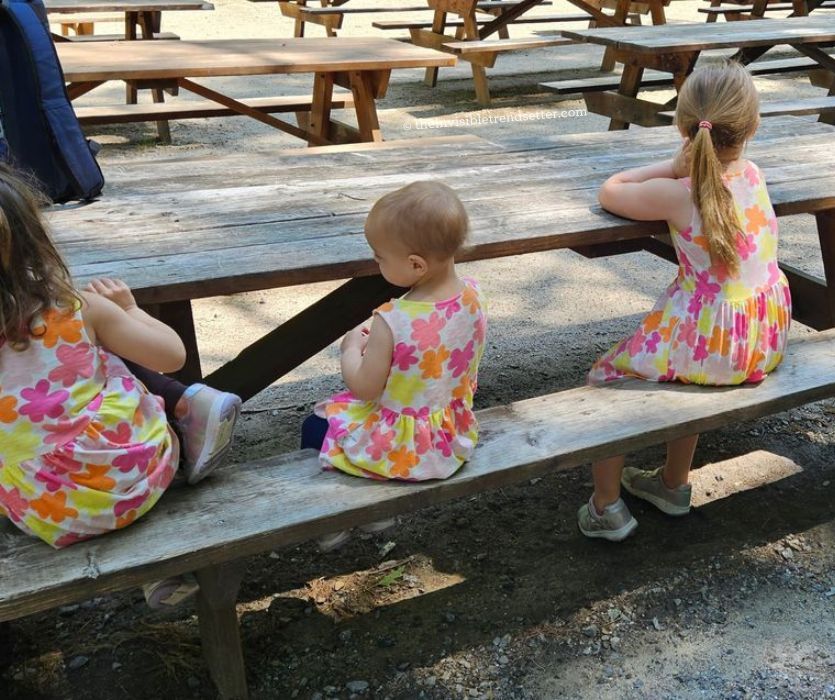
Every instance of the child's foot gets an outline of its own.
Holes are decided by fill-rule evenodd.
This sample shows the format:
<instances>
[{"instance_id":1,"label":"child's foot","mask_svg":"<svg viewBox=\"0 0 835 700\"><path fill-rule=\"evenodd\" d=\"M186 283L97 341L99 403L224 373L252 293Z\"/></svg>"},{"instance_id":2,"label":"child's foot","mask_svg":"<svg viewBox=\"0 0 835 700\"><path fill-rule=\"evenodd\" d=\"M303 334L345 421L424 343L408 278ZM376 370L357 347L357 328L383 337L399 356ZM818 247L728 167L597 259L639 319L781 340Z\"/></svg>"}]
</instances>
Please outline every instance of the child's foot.
<instances>
[{"instance_id":1,"label":"child's foot","mask_svg":"<svg viewBox=\"0 0 835 700\"><path fill-rule=\"evenodd\" d=\"M692 491L691 485L687 484L671 489L664 484L662 477L662 467L654 470L643 470L632 467L626 467L622 473L621 482L625 490L637 497L647 501L665 513L672 516L684 516L690 511Z\"/></svg>"},{"instance_id":2,"label":"child's foot","mask_svg":"<svg viewBox=\"0 0 835 700\"><path fill-rule=\"evenodd\" d=\"M351 530L343 530L323 536L317 540L318 545L321 552L325 553L337 550L351 538ZM384 532L394 527L397 523L396 517L389 519L377 521L358 527L364 532L371 534L376 534Z\"/></svg>"},{"instance_id":3,"label":"child's foot","mask_svg":"<svg viewBox=\"0 0 835 700\"><path fill-rule=\"evenodd\" d=\"M199 586L193 575L187 574L186 575L173 577L143 585L142 589L147 603L150 608L158 610L176 607L191 597L199 590Z\"/></svg>"},{"instance_id":4,"label":"child's foot","mask_svg":"<svg viewBox=\"0 0 835 700\"><path fill-rule=\"evenodd\" d=\"M241 410L241 399L233 394L222 392L202 384L197 384L189 387L182 400L186 405L186 413L177 422L182 437L185 474L189 484L195 484L205 477L220 464L230 448L233 430Z\"/></svg>"},{"instance_id":5,"label":"child's foot","mask_svg":"<svg viewBox=\"0 0 835 700\"><path fill-rule=\"evenodd\" d=\"M611 541L621 541L633 533L639 524L629 511L624 501L620 499L604 508L602 513L598 514L591 498L588 503L582 506L578 512L578 524L580 531L588 538L601 538Z\"/></svg>"}]
</instances>

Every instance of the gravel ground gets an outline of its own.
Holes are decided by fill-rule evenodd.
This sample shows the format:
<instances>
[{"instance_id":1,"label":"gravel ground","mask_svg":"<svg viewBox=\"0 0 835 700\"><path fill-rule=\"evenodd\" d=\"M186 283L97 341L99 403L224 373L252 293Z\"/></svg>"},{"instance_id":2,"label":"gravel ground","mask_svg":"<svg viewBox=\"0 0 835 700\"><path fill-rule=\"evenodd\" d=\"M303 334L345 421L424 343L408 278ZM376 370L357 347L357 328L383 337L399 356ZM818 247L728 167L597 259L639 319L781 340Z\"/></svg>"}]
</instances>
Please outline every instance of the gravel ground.
<instances>
[{"instance_id":1,"label":"gravel ground","mask_svg":"<svg viewBox=\"0 0 835 700\"><path fill-rule=\"evenodd\" d=\"M696 507L690 517L673 520L630 501L640 526L636 536L620 546L587 541L576 532L575 511L589 493L589 472L579 469L425 511L405 519L393 534L357 537L339 552L323 555L310 543L251 559L238 607L253 698L495 698L835 698L835 464L833 448L834 401L828 400L757 422L729 427L701 438L693 477ZM593 359L631 329L673 276L671 265L643 253L588 261L566 250L469 264L464 272L480 279L491 299L489 346L480 372L479 408L580 385ZM148 613L138 592L130 590L11 623L0 645L0 696L12 698L213 698L213 689L200 654L195 612L189 607L170 614ZM502 56L489 74L495 104L484 110L475 103L467 66L442 71L436 90L423 86L421 70L395 72L379 116L387 139L437 135L420 120L482 117L469 131L492 141L519 134L602 131L608 122L595 115L501 123L488 117L582 108L582 102L541 92L538 82L593 74L601 53L593 47L569 47ZM331 346L247 403L233 453L237 462L295 449L300 422L315 401L340 388L337 350ZM298 141L247 119L212 119L172 124L173 145L157 146L152 125L96 129L104 172L137 158L208 153L217 157L247 149L295 148ZM207 371L232 358L241 347L319 298L337 284L321 284L196 302L197 335ZM163 27L186 38L291 35L291 25L272 3L217 0L214 13L169 13ZM822 274L817 237L810 217L781 219L782 257L812 274ZM310 90L309 76L211 80L234 96L301 93ZM776 99L817 93L802 79L757 80L763 95ZM119 86L106 86L84 97L83 104L110 103L123 97ZM346 19L345 35L376 34L369 16ZM674 2L672 19L694 19L700 2ZM632 464L658 464L663 454L656 448L629 457ZM573 11L561 0L547 12ZM810 331L795 324L795 336ZM458 126L442 133L467 133Z\"/></svg>"}]
</instances>

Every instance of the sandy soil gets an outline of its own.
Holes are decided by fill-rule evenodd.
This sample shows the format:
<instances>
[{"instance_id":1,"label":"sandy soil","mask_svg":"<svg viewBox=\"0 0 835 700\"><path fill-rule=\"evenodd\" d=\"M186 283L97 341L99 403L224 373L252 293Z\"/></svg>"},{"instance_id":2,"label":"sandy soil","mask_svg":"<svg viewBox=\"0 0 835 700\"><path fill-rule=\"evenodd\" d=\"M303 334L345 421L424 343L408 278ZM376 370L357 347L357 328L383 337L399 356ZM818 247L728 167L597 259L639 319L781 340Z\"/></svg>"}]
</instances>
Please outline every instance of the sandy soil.
<instances>
[{"instance_id":1,"label":"sandy soil","mask_svg":"<svg viewBox=\"0 0 835 700\"><path fill-rule=\"evenodd\" d=\"M419 513L385 536L355 538L341 551L322 556L311 543L252 559L238 606L253 698L835 698L835 548L833 436L835 401L826 401L751 424L733 426L703 437L696 456L696 508L689 518L672 520L630 501L640 526L637 536L621 546L587 542L576 531L574 514L589 492L589 475L584 468ZM489 349L482 364L479 408L579 385L595 357L632 327L672 277L673 267L644 253L592 261L561 251L467 265L466 273L481 279L491 298ZM136 591L82 603L13 623L0 649L4 698L203 698L214 694L200 655L195 613L188 607L173 614L149 614ZM560 100L536 87L542 81L593 74L601 53L592 47L539 50L501 57L489 76L495 104L484 110L475 103L467 65L443 71L436 90L422 85L422 71L397 71L380 111L383 130L388 139L438 134L418 127L420 120L582 108L579 100ZM315 401L340 388L336 348L330 347L247 403L234 450L234 460L247 460L295 448L300 422ZM90 133L106 145L100 157L104 170L148 154L211 153L221 167L224 154L246 148L274 149L298 146L298 141L247 119L185 121L172 125L173 145L157 146L152 125L99 129ZM200 301L195 306L198 335L206 371L230 359L243 345L305 307L336 285L324 284ZM169 13L163 27L186 38L289 36L292 28L272 3L217 0L214 13ZM589 116L474 126L471 131L494 141L517 133L587 132L606 129L604 118ZM811 272L823 272L813 223L808 217L782 219L782 257ZM303 93L310 90L309 76L212 81L235 96ZM757 80L770 99L816 93L801 79ZM348 17L343 35L377 34L370 16ZM120 100L123 89L106 86L84 98L85 105ZM674 2L671 17L694 20L700 2ZM632 464L658 464L662 453L657 448L632 456ZM541 12L573 10L561 0Z\"/></svg>"}]
</instances>

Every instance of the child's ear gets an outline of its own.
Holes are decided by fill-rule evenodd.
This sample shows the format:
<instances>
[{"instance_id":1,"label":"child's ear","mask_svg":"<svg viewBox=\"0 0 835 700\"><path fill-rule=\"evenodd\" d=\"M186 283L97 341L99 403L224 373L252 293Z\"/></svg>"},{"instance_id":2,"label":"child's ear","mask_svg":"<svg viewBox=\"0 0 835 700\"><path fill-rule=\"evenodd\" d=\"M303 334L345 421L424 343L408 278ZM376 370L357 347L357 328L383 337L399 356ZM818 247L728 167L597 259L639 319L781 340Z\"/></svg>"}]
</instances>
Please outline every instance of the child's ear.
<instances>
[{"instance_id":1,"label":"child's ear","mask_svg":"<svg viewBox=\"0 0 835 700\"><path fill-rule=\"evenodd\" d=\"M428 270L428 264L425 258L421 256L417 255L410 255L408 259L412 267L414 273L421 276L425 274Z\"/></svg>"}]
</instances>

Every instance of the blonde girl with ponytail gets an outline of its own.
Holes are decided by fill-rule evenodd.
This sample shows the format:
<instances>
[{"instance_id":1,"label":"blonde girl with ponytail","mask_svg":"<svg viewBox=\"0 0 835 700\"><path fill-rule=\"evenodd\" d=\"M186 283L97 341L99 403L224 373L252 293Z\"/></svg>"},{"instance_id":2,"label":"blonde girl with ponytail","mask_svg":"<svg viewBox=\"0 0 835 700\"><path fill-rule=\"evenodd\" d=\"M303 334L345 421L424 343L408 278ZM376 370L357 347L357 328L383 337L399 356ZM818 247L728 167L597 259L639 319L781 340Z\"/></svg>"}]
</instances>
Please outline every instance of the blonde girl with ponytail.
<instances>
[{"instance_id":1,"label":"blonde girl with ponytail","mask_svg":"<svg viewBox=\"0 0 835 700\"><path fill-rule=\"evenodd\" d=\"M744 156L745 146L759 125L759 100L751 78L743 66L732 62L698 69L687 79L679 95L675 123L684 140L673 159L612 175L598 192L601 206L619 216L642 221L667 220L679 264L678 274L635 332L598 359L589 374L590 383L598 383L628 377L718 386L760 381L780 363L786 346L791 316L790 288L776 261L778 226L761 170ZM624 468L624 455L593 464L594 494L578 513L579 527L585 536L619 541L633 533L638 524L620 497L621 485L634 496L648 501L670 516L687 515L692 497L688 479L698 435L668 442L666 464L653 470Z\"/></svg>"}]
</instances>

